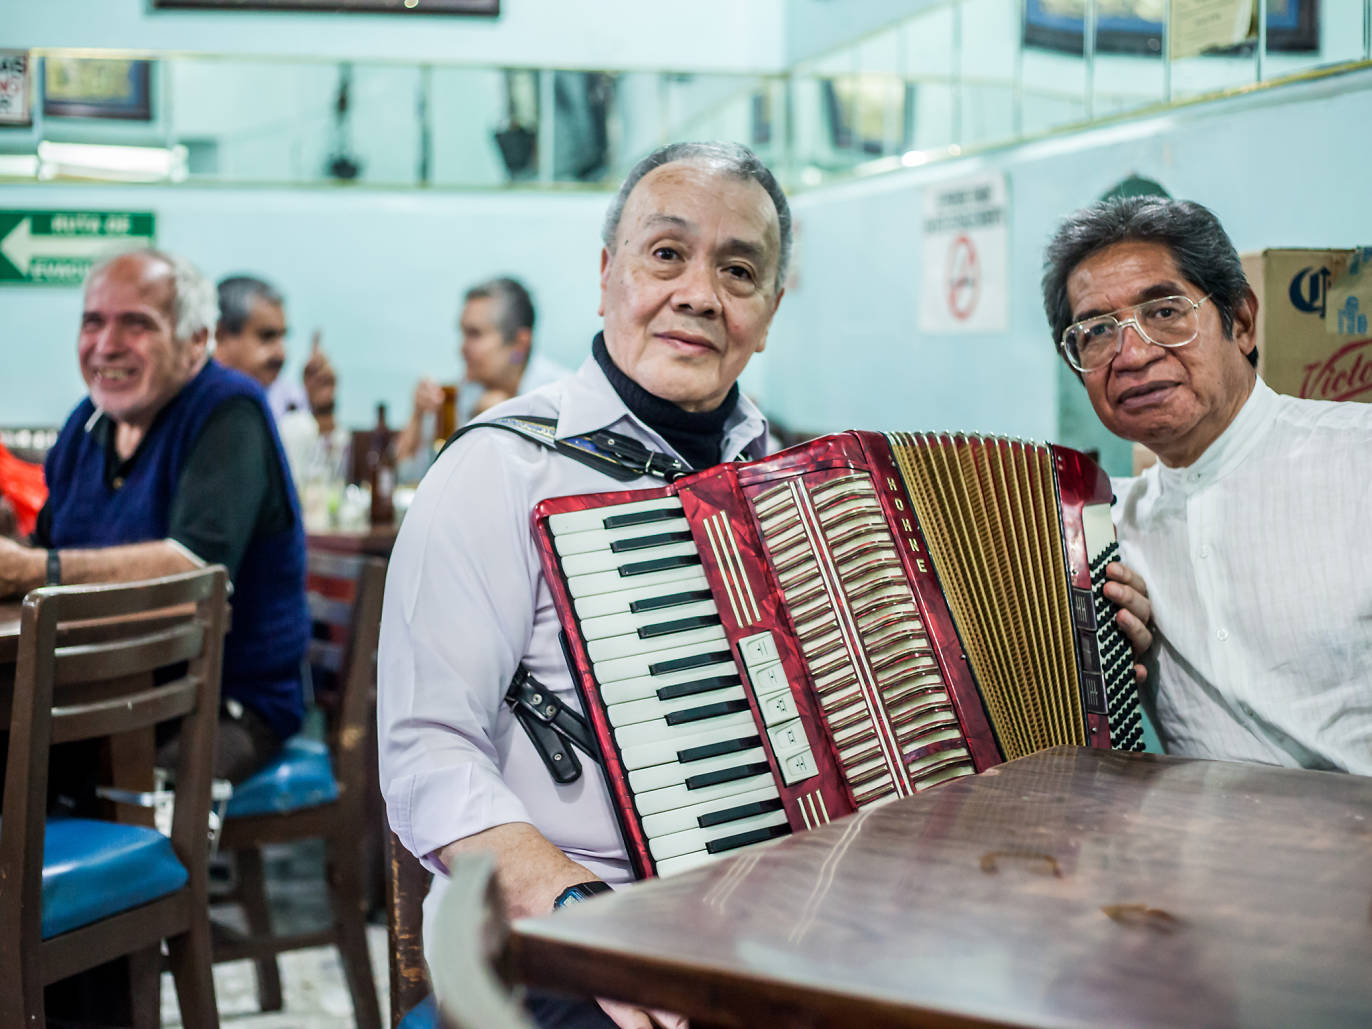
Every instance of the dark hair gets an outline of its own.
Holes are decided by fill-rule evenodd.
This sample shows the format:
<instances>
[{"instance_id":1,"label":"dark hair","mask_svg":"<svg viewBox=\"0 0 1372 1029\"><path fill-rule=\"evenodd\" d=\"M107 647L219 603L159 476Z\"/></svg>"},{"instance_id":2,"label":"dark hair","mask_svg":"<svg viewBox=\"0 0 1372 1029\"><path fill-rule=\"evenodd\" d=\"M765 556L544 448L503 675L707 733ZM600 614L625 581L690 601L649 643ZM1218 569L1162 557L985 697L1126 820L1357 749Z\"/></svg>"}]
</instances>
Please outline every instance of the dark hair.
<instances>
[{"instance_id":1,"label":"dark hair","mask_svg":"<svg viewBox=\"0 0 1372 1029\"><path fill-rule=\"evenodd\" d=\"M498 277L478 284L468 289L464 297L464 303L476 299L493 299L497 305L496 323L505 342L511 343L520 329L533 329L535 324L535 311L529 292L519 281L509 277Z\"/></svg>"},{"instance_id":2,"label":"dark hair","mask_svg":"<svg viewBox=\"0 0 1372 1029\"><path fill-rule=\"evenodd\" d=\"M1073 320L1067 292L1067 279L1080 263L1102 249L1123 242L1155 242L1167 246L1181 275L1210 297L1219 314L1225 338L1232 339L1236 312L1251 290L1232 242L1211 210L1195 202L1148 196L1132 196L1104 200L1071 214L1059 226L1046 248L1042 284L1044 307L1056 343ZM1256 367L1257 347L1246 356Z\"/></svg>"},{"instance_id":3,"label":"dark hair","mask_svg":"<svg viewBox=\"0 0 1372 1029\"><path fill-rule=\"evenodd\" d=\"M773 202L778 220L780 249L774 289L780 291L790 262L792 246L792 217L786 197L770 170L746 146L731 142L676 142L659 147L635 164L628 174L607 211L602 230L602 240L607 250L614 252L617 229L629 196L639 181L656 168L676 162L702 163L740 179L755 181L764 189Z\"/></svg>"},{"instance_id":4,"label":"dark hair","mask_svg":"<svg viewBox=\"0 0 1372 1029\"><path fill-rule=\"evenodd\" d=\"M261 278L245 275L237 275L223 278L218 284L219 328L226 333L235 334L242 332L249 318L254 301L260 300L266 303L279 306L283 305L283 297L279 290Z\"/></svg>"}]
</instances>

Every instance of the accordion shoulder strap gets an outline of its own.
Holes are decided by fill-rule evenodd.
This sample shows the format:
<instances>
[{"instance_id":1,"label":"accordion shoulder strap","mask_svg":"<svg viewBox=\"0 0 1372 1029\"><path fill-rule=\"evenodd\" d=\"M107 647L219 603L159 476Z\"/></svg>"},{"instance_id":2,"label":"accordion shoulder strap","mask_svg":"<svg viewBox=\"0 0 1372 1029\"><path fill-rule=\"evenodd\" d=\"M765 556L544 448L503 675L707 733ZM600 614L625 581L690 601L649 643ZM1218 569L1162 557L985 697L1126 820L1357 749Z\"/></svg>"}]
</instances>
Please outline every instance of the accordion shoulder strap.
<instances>
[{"instance_id":1,"label":"accordion shoulder strap","mask_svg":"<svg viewBox=\"0 0 1372 1029\"><path fill-rule=\"evenodd\" d=\"M561 439L555 437L556 419L535 416L506 416L467 425L453 434L444 446L444 450L465 433L483 427L504 429L586 465L620 482L628 482L646 475L670 482L690 472L690 467L673 457L653 451L633 438L604 429L583 435Z\"/></svg>"},{"instance_id":2,"label":"accordion shoulder strap","mask_svg":"<svg viewBox=\"0 0 1372 1029\"><path fill-rule=\"evenodd\" d=\"M524 665L520 663L508 688L505 701L526 732L553 779L562 785L576 781L581 775L581 765L573 750L573 746L582 750L593 760L599 762L599 752L589 728L583 717L565 704L550 690L533 677Z\"/></svg>"}]
</instances>

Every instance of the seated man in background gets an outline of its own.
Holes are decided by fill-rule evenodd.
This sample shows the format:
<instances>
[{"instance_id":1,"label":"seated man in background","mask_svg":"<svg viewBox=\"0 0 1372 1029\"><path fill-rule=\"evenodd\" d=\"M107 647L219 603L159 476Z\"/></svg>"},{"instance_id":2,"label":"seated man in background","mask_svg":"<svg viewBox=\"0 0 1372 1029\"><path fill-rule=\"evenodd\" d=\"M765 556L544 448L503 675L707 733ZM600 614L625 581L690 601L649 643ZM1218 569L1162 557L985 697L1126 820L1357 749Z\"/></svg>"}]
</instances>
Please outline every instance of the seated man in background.
<instances>
[{"instance_id":1,"label":"seated man in background","mask_svg":"<svg viewBox=\"0 0 1372 1029\"><path fill-rule=\"evenodd\" d=\"M1255 373L1257 301L1230 240L1210 210L1192 202L1136 197L1102 202L1066 218L1047 248L1043 284L1045 310L1063 355L1078 373L1102 423L1118 436L1149 446L1160 462L1137 477L1115 481L1115 516L1123 562L1148 584L1159 643L1144 695L1154 700L1157 727L1169 753L1372 774L1372 544L1365 525L1372 506L1372 405L1308 400L1275 394ZM1107 587L1107 593L1142 588L1136 578Z\"/></svg>"},{"instance_id":2,"label":"seated man in background","mask_svg":"<svg viewBox=\"0 0 1372 1029\"><path fill-rule=\"evenodd\" d=\"M306 400L300 384L279 378L285 362L285 337L287 333L283 296L274 286L257 276L235 275L222 279L217 287L219 318L214 331L214 359L226 367L234 369L256 380L267 393L271 411L277 419L288 411L305 408Z\"/></svg>"},{"instance_id":3,"label":"seated man in background","mask_svg":"<svg viewBox=\"0 0 1372 1029\"><path fill-rule=\"evenodd\" d=\"M476 427L447 448L425 476L398 535L387 581L379 657L378 708L382 789L392 826L406 846L439 873L425 908L430 914L446 883L443 873L459 852L491 853L510 916L536 915L633 876L604 779L593 769L568 784L556 783L504 700L515 670L523 666L556 698L575 711L582 707L558 643L560 627L530 529L532 508L545 497L661 485L647 476L626 483L508 431ZM554 418L558 439L605 429L631 437L650 450L696 468L765 456L766 420L735 384L752 355L761 351L780 300L791 240L789 205L771 173L742 145L689 143L664 146L634 167L608 210L600 258L603 331L592 340L591 355L577 372L498 407L491 414ZM560 1016L544 997L533 1007L541 1025L648 1027L649 1014L620 1004L603 1004L613 1023L591 1005Z\"/></svg>"},{"instance_id":4,"label":"seated man in background","mask_svg":"<svg viewBox=\"0 0 1372 1029\"><path fill-rule=\"evenodd\" d=\"M88 276L78 341L78 365L90 393L70 415L44 465L50 493L28 547L0 540L0 595L19 595L44 584L126 581L184 572L213 562L227 566L232 582L232 628L225 640L216 776L238 782L264 763L299 726L303 713L301 670L309 628L304 592L304 542L300 516L280 445L263 394L251 380L208 359L207 344L214 313L212 287L188 261L167 253L138 249L98 264ZM158 763L169 764L173 754L163 747Z\"/></svg>"},{"instance_id":5,"label":"seated man in background","mask_svg":"<svg viewBox=\"0 0 1372 1029\"><path fill-rule=\"evenodd\" d=\"M532 350L536 312L527 289L514 278L501 277L473 286L466 292L458 326L462 339L460 351L464 367L463 382L456 400L456 424L461 426L497 404L540 387L564 375L568 370ZM426 440L423 429L426 417L435 415L445 401L442 387L426 378L416 386L413 411L409 423L399 431L395 445L397 460L407 460L419 452Z\"/></svg>"}]
</instances>

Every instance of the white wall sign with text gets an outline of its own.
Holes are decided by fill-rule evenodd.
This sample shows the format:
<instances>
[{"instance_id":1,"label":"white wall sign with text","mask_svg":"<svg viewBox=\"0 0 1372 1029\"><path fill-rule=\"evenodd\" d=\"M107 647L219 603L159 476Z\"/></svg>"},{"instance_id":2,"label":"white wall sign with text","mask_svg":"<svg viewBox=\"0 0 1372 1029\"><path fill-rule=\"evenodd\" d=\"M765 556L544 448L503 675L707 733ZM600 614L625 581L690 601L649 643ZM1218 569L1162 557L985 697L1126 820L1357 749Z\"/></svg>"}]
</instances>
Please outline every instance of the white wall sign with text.
<instances>
[{"instance_id":1,"label":"white wall sign with text","mask_svg":"<svg viewBox=\"0 0 1372 1029\"><path fill-rule=\"evenodd\" d=\"M993 174L924 187L921 229L923 233L923 283L920 291L919 328L925 333L1002 332L1008 328L1008 220L1006 176Z\"/></svg>"}]
</instances>

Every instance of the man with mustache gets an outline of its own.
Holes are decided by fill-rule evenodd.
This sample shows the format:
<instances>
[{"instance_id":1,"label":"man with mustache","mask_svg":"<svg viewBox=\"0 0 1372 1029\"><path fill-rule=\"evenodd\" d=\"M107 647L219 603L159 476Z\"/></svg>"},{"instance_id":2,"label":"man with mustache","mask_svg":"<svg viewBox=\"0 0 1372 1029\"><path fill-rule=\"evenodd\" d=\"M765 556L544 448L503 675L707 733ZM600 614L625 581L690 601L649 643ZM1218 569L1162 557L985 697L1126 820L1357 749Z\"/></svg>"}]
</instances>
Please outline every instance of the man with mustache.
<instances>
[{"instance_id":1,"label":"man with mustache","mask_svg":"<svg viewBox=\"0 0 1372 1029\"><path fill-rule=\"evenodd\" d=\"M224 278L218 285L219 320L215 330L214 358L226 367L232 368L256 380L264 391L272 388L285 362L284 342L287 331L282 294L261 278L245 275Z\"/></svg>"},{"instance_id":2,"label":"man with mustache","mask_svg":"<svg viewBox=\"0 0 1372 1029\"><path fill-rule=\"evenodd\" d=\"M301 667L310 628L304 593L304 539L298 506L265 396L253 381L208 359L207 346L215 312L212 285L184 258L154 250L136 250L97 264L88 276L78 340L78 363L90 395L72 411L45 463L50 493L28 547L0 539L0 595L18 595L45 584L126 581L178 573L215 562L227 566L233 585L233 624L225 642L221 710L215 767L217 776L239 782L266 761L299 726L303 712ZM174 741L159 749L159 764L172 762Z\"/></svg>"},{"instance_id":3,"label":"man with mustache","mask_svg":"<svg viewBox=\"0 0 1372 1029\"><path fill-rule=\"evenodd\" d=\"M1106 588L1114 600L1149 593L1156 629L1155 663L1143 688L1167 751L1192 756L1372 774L1372 543L1366 528L1372 501L1372 405L1300 399L1276 394L1255 374L1257 304L1234 247L1213 213L1198 204L1149 196L1101 202L1067 217L1047 247L1043 285L1045 310L1063 356L1078 374L1102 423L1118 436L1147 445L1160 460L1140 476L1116 481L1114 511L1123 564L1134 571Z\"/></svg>"},{"instance_id":4,"label":"man with mustache","mask_svg":"<svg viewBox=\"0 0 1372 1029\"><path fill-rule=\"evenodd\" d=\"M581 705L562 655L558 621L529 526L532 509L544 497L661 485L646 475L627 483L513 433L478 425L457 439L431 466L400 529L388 576L379 658L378 708L382 788L392 826L406 846L440 874L425 908L432 913L452 858L470 850L491 854L510 916L540 914L632 877L629 861L604 782L595 768L566 784L556 782L504 699L521 665L573 712ZM608 429L693 469L765 455L766 421L735 383L751 357L765 347L769 326L781 299L791 240L790 209L772 174L746 148L733 144L683 143L660 148L633 168L606 215L600 259L600 304L603 326L578 372L493 408L487 419L517 414L551 419L559 440ZM542 996L532 1006L541 1025L645 1027L679 1020L612 1003L572 1007Z\"/></svg>"}]
</instances>

